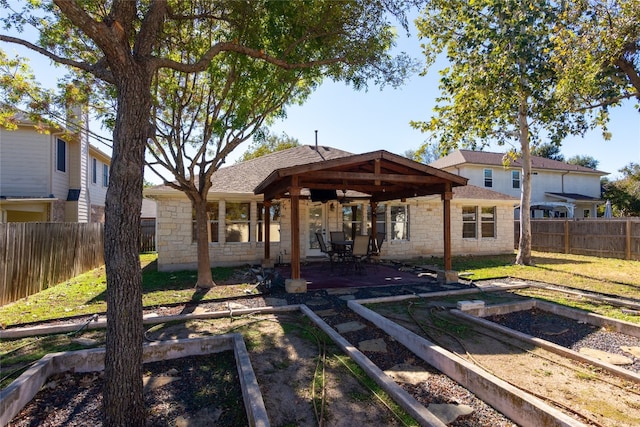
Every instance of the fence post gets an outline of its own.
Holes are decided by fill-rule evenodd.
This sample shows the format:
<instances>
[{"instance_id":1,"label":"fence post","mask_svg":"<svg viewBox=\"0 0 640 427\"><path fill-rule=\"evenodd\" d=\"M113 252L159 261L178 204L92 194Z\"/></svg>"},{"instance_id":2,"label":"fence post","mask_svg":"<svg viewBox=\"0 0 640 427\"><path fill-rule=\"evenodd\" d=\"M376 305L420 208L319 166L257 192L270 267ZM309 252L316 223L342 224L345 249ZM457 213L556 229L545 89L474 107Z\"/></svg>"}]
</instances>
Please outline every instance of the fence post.
<instances>
[{"instance_id":1,"label":"fence post","mask_svg":"<svg viewBox=\"0 0 640 427\"><path fill-rule=\"evenodd\" d=\"M630 218L627 218L626 223L626 233L625 254L625 259L627 260L631 260L632 239L631 238L632 226Z\"/></svg>"},{"instance_id":2,"label":"fence post","mask_svg":"<svg viewBox=\"0 0 640 427\"><path fill-rule=\"evenodd\" d=\"M570 251L570 243L569 228L569 224L568 219L565 219L564 224L564 253L569 255Z\"/></svg>"}]
</instances>

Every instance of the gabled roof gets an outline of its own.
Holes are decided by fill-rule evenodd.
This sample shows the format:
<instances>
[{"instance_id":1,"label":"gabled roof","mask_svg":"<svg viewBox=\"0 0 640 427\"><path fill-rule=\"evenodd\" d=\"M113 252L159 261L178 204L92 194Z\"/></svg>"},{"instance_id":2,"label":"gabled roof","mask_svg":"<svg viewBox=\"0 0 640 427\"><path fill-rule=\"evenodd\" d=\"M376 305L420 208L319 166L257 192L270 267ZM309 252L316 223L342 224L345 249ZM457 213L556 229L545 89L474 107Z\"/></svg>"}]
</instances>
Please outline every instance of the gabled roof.
<instances>
[{"instance_id":1,"label":"gabled roof","mask_svg":"<svg viewBox=\"0 0 640 427\"><path fill-rule=\"evenodd\" d=\"M265 200L283 197L293 188L305 188L313 190L351 190L370 195L370 199L377 202L450 192L452 187L466 185L467 179L457 175L419 163L405 157L382 150L317 162L276 169L254 189L255 194L264 194Z\"/></svg>"},{"instance_id":2,"label":"gabled roof","mask_svg":"<svg viewBox=\"0 0 640 427\"><path fill-rule=\"evenodd\" d=\"M504 153L498 153L481 151L465 150L457 150L452 153L429 164L431 166L442 169L456 166L464 164L472 164L488 166L498 166L503 167L503 161ZM537 156L532 156L532 168L540 170L571 171L601 175L606 175L609 173L577 165L574 165L559 161ZM510 167L515 168L522 168L522 161L518 159L510 161Z\"/></svg>"},{"instance_id":3,"label":"gabled roof","mask_svg":"<svg viewBox=\"0 0 640 427\"><path fill-rule=\"evenodd\" d=\"M317 150L313 145L304 145L272 153L220 169L213 174L211 192L227 193L231 192L242 193L253 193L254 189L271 173L277 169L319 162L326 160L341 158L352 155L351 153L331 147L319 146Z\"/></svg>"}]
</instances>

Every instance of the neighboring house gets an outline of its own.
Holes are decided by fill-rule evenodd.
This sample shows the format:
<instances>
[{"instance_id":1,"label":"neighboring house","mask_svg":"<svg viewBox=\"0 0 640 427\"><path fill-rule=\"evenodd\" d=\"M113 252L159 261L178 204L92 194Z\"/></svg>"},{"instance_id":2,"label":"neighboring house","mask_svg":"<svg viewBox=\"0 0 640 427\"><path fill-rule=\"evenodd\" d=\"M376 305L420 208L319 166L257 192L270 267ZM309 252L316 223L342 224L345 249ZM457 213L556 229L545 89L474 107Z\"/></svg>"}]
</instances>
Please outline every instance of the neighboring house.
<instances>
[{"instance_id":1,"label":"neighboring house","mask_svg":"<svg viewBox=\"0 0 640 427\"><path fill-rule=\"evenodd\" d=\"M328 147L298 146L220 169L212 177L213 186L209 193L209 251L212 266L248 264L259 264L264 258L265 214L269 215L271 260L278 262L291 262L291 206L288 198L276 199L266 211L263 194L254 194L255 188L278 169L352 156L352 153ZM512 253L514 236L513 209L518 200L507 195L474 186L454 187L451 205L451 248L454 255ZM382 257L389 259L404 259L421 256L443 256L443 204L440 195L404 199L378 204L376 230L385 233L385 241L382 247ZM343 231L349 238L356 234L369 234L371 229L371 210L367 194L337 191L337 199L323 200L322 195L312 194L304 190L300 207L300 257L308 260L322 256L315 234L319 230L330 240L329 231ZM144 189L144 195L157 201L156 244L159 271L195 269L197 265L197 249L194 232L195 219L191 203L184 193L163 185Z\"/></svg>"},{"instance_id":2,"label":"neighboring house","mask_svg":"<svg viewBox=\"0 0 640 427\"><path fill-rule=\"evenodd\" d=\"M73 133L60 129L49 129L45 133L26 120L19 120L17 130L0 129L0 222L104 222L105 195L109 180L110 156L89 144L87 132Z\"/></svg>"},{"instance_id":3,"label":"neighboring house","mask_svg":"<svg viewBox=\"0 0 640 427\"><path fill-rule=\"evenodd\" d=\"M577 165L574 165L542 157L532 156L532 173L531 218L556 217L571 217L582 218L597 216L597 206L602 204L600 178L608 173ZM508 166L503 165L504 154L469 150L457 150L450 154L429 164L434 167L468 178L470 184L489 189L520 199L522 180L522 163L520 159L510 162ZM516 208L515 217L520 213Z\"/></svg>"}]
</instances>

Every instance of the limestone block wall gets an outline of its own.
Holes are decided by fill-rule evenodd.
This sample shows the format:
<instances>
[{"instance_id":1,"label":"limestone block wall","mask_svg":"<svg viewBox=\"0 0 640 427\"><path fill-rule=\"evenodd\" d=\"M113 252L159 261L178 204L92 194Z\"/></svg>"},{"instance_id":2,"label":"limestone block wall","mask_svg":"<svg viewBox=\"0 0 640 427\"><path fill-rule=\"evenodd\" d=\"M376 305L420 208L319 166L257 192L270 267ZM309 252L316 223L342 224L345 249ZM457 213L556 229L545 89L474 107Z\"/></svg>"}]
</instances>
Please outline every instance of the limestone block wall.
<instances>
[{"instance_id":1,"label":"limestone block wall","mask_svg":"<svg viewBox=\"0 0 640 427\"><path fill-rule=\"evenodd\" d=\"M497 201L471 201L454 199L451 204L451 239L453 255L490 254L513 253L513 206L511 202ZM190 202L183 197L158 199L157 222L157 234L158 268L162 271L197 269L197 245L192 240L192 210ZM409 208L409 240L384 241L381 257L389 259L405 259L417 257L442 256L444 247L443 224L443 204L439 197L409 200L406 204ZM264 258L264 243L252 241L248 242L224 242L224 223L220 223L221 242L209 243L209 253L212 266L234 266L246 264L260 264ZM462 238L462 206L496 206L496 237L482 238L480 234L475 239ZM271 242L270 249L271 261L287 263L291 261L291 209L288 201L281 200L280 242ZM309 214L307 202L300 202L300 257L303 261L307 256L307 244L310 239L307 220ZM339 230L342 226L339 208L328 212L327 231ZM257 201L253 200L251 205L252 218L256 218ZM220 200L220 212L224 212L224 201Z\"/></svg>"}]
</instances>

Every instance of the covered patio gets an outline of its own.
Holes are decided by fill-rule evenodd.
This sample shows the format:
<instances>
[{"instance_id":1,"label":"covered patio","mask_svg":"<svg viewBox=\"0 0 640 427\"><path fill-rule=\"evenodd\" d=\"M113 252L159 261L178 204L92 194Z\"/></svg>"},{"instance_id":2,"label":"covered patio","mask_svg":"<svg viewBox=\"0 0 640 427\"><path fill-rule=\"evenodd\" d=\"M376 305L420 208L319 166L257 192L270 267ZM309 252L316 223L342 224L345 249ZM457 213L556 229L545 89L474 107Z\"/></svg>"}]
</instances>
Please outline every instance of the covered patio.
<instances>
[{"instance_id":1,"label":"covered patio","mask_svg":"<svg viewBox=\"0 0 640 427\"><path fill-rule=\"evenodd\" d=\"M383 150L312 163L276 169L253 190L256 195L262 194L265 206L269 206L274 199L290 198L291 206L291 281L302 281L300 268L301 260L300 211L299 207L303 189L328 193L352 191L361 193L368 198L373 217L371 234L375 236L377 232L375 214L378 203L439 194L443 202L443 250L445 274L452 273L451 232L451 200L453 196L452 187L467 185L467 179L423 164ZM272 263L268 234L265 238L264 253L264 264ZM265 230L269 233L268 215L265 219Z\"/></svg>"}]
</instances>

